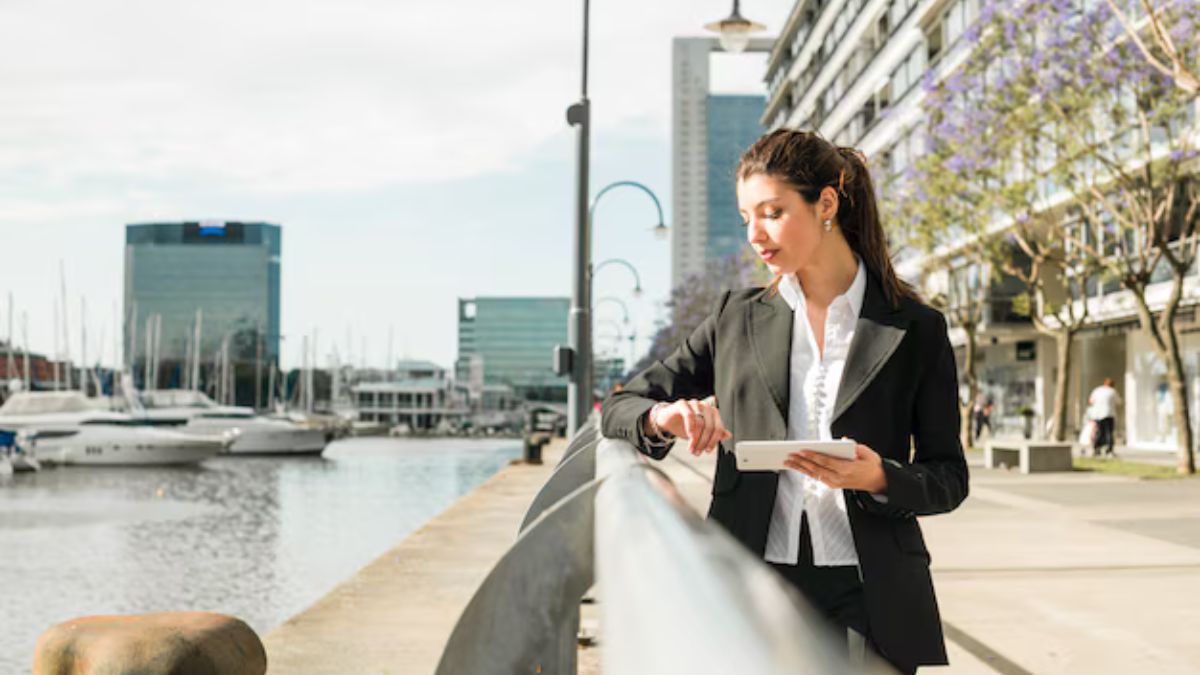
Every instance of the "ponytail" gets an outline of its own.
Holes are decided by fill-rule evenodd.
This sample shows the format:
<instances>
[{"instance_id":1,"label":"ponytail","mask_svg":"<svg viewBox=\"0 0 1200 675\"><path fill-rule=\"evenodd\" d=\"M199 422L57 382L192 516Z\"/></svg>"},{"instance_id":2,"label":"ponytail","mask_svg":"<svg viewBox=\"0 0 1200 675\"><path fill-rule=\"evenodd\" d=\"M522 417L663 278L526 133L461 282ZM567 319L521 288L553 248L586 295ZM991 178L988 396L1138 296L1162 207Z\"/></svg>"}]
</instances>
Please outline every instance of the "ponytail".
<instances>
[{"instance_id":1,"label":"ponytail","mask_svg":"<svg viewBox=\"0 0 1200 675\"><path fill-rule=\"evenodd\" d=\"M844 146L836 148L844 163L839 172L838 194L845 197L846 204L839 204L838 221L842 226L843 235L853 250L861 257L866 268L874 273L891 305L898 308L903 298L917 298L916 290L899 278L893 267L886 237L879 214L874 184L867 165L867 159L859 150Z\"/></svg>"}]
</instances>

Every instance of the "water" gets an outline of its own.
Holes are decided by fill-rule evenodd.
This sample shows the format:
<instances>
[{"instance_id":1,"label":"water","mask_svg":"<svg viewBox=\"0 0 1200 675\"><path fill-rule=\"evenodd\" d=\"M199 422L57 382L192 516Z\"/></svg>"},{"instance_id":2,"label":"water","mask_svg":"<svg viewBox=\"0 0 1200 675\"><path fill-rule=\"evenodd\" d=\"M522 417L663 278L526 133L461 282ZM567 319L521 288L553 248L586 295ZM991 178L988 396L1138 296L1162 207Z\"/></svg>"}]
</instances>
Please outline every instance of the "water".
<instances>
[{"instance_id":1,"label":"water","mask_svg":"<svg viewBox=\"0 0 1200 675\"><path fill-rule=\"evenodd\" d=\"M188 468L102 468L68 467L15 476L0 484L0 673L28 673L37 637L49 626L82 615L194 610L223 612L246 620L261 636L310 604L521 454L518 440L437 439L433 440L354 439L333 443L320 458L268 458L222 457Z\"/></svg>"}]
</instances>

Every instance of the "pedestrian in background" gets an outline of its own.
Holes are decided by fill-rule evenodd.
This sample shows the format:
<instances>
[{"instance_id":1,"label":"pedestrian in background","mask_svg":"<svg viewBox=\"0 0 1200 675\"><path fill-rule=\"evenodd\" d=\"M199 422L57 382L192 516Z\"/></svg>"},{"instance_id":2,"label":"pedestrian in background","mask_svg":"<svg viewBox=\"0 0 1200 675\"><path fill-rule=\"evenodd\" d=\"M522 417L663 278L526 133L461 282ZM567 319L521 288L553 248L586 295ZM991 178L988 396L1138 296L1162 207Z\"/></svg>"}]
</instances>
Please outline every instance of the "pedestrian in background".
<instances>
[{"instance_id":1,"label":"pedestrian in background","mask_svg":"<svg viewBox=\"0 0 1200 675\"><path fill-rule=\"evenodd\" d=\"M1100 456L1100 448L1105 446L1105 456L1114 456L1114 436L1116 407L1123 401L1113 386L1114 382L1111 378L1105 378L1102 385L1095 388L1089 396L1088 400L1090 416L1097 423L1097 430L1093 442L1093 456Z\"/></svg>"},{"instance_id":2,"label":"pedestrian in background","mask_svg":"<svg viewBox=\"0 0 1200 675\"><path fill-rule=\"evenodd\" d=\"M978 441L982 431L983 427L987 426L989 438L993 432L990 419L994 406L993 398L987 391L986 387L981 387L977 392L973 408L974 428L973 441Z\"/></svg>"}]
</instances>

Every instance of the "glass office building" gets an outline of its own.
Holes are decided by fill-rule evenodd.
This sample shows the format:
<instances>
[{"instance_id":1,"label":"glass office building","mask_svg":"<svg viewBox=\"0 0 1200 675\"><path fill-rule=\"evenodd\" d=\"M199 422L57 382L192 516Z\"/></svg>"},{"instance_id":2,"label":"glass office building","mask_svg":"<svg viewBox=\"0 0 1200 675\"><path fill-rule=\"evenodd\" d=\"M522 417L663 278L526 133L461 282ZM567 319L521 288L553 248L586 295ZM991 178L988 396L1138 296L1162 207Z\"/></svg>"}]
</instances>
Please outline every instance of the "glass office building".
<instances>
[{"instance_id":1,"label":"glass office building","mask_svg":"<svg viewBox=\"0 0 1200 675\"><path fill-rule=\"evenodd\" d=\"M569 298L537 297L482 297L470 299L459 299L458 324L459 348L455 374L459 381L483 380L474 384L509 386L518 399L549 401L566 401L567 379L553 372L553 348L568 342L568 318L570 302ZM477 377L481 368L482 378ZM476 377L472 377L473 365Z\"/></svg>"},{"instance_id":2,"label":"glass office building","mask_svg":"<svg viewBox=\"0 0 1200 675\"><path fill-rule=\"evenodd\" d=\"M160 375L157 386L181 386L183 379L182 364L187 360L198 309L201 313L201 363L212 363L227 336L230 341L230 359L235 363L254 363L261 348L264 363L278 362L280 338L280 275L281 229L277 224L200 221L127 225L126 232L125 267L125 319L136 329L136 342L125 344L126 362L133 365L135 374L140 374L147 353L145 337L149 321L161 316Z\"/></svg>"},{"instance_id":3,"label":"glass office building","mask_svg":"<svg viewBox=\"0 0 1200 675\"><path fill-rule=\"evenodd\" d=\"M705 259L717 260L742 252L746 246L746 236L738 210L735 189L735 170L741 155L766 131L760 122L767 100L762 96L726 95L709 95L707 103L707 187L708 236L705 245Z\"/></svg>"}]
</instances>

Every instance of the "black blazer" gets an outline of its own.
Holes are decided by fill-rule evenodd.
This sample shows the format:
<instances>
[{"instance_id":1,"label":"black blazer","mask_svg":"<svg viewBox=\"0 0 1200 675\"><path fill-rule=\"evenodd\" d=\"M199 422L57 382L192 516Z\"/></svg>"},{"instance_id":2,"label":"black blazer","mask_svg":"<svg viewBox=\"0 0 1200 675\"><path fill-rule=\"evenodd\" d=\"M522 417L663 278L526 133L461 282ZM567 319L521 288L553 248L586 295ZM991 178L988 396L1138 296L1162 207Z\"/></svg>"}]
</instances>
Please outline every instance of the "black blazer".
<instances>
[{"instance_id":1,"label":"black blazer","mask_svg":"<svg viewBox=\"0 0 1200 675\"><path fill-rule=\"evenodd\" d=\"M852 438L881 454L888 483L886 505L859 491L846 490L847 509L862 573L870 631L881 652L897 664L909 667L947 663L938 610L929 571L930 560L916 516L947 512L957 507L968 494L968 471L959 438L956 365L942 314L914 300L905 299L897 310L888 303L877 280L870 275L832 416L832 436ZM725 292L702 324L666 359L653 364L604 402L602 424L603 436L627 440L658 460L667 451L651 452L641 431L641 418L655 402L715 396L723 421L733 436L719 448L709 516L760 558L764 555L779 476L774 472L739 472L731 451L739 440L782 440L786 438L793 311L779 294L758 288Z\"/></svg>"}]
</instances>

